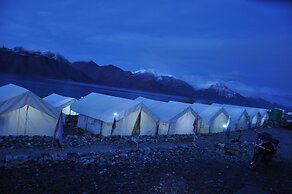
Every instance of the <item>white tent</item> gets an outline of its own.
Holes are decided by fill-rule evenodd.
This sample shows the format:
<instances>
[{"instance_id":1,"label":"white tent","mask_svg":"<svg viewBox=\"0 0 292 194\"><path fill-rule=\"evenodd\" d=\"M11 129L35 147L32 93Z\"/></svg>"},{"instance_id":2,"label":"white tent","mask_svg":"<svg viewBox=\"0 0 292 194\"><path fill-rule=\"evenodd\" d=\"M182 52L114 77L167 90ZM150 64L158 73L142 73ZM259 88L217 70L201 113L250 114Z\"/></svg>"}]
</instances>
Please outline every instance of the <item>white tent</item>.
<instances>
[{"instance_id":1,"label":"white tent","mask_svg":"<svg viewBox=\"0 0 292 194\"><path fill-rule=\"evenodd\" d=\"M77 100L74 98L68 97L53 93L54 94L52 94L48 96L43 98L44 101L50 104L54 107L60 110L66 115L76 115L77 113L71 110L71 104L72 104Z\"/></svg>"},{"instance_id":2,"label":"white tent","mask_svg":"<svg viewBox=\"0 0 292 194\"><path fill-rule=\"evenodd\" d=\"M136 100L145 104L151 111L155 113L159 119L158 133L159 135L174 134L193 134L194 122L196 118L197 120L197 115L190 106L184 103L174 102L171 101L166 103L166 102L157 101L141 97L140 97L136 99Z\"/></svg>"},{"instance_id":3,"label":"white tent","mask_svg":"<svg viewBox=\"0 0 292 194\"><path fill-rule=\"evenodd\" d=\"M0 87L0 135L4 136L9 135L42 135L53 136L59 114L57 110L53 107L45 102L35 94L26 89L12 84L10 84Z\"/></svg>"},{"instance_id":4,"label":"white tent","mask_svg":"<svg viewBox=\"0 0 292 194\"><path fill-rule=\"evenodd\" d=\"M260 108L258 109L259 111L261 116L261 120L260 125L261 127L269 118L268 110L266 109Z\"/></svg>"},{"instance_id":5,"label":"white tent","mask_svg":"<svg viewBox=\"0 0 292 194\"><path fill-rule=\"evenodd\" d=\"M260 116L261 118L260 112L258 108L250 107L239 106L235 105L223 104L223 106L236 107L240 108L244 108L248 114L248 115L250 119L250 127L253 128L259 126L261 121L260 118L261 120Z\"/></svg>"},{"instance_id":6,"label":"white tent","mask_svg":"<svg viewBox=\"0 0 292 194\"><path fill-rule=\"evenodd\" d=\"M244 107L246 110L249 116L250 120L250 127L252 128L256 127L260 125L260 113L258 109L257 108L249 107Z\"/></svg>"},{"instance_id":7,"label":"white tent","mask_svg":"<svg viewBox=\"0 0 292 194\"><path fill-rule=\"evenodd\" d=\"M207 105L198 103L194 103L191 107L199 115L202 120L201 126L199 132L202 133L216 133L226 131L226 127L225 125L227 124L229 116L225 110L224 108L216 106Z\"/></svg>"},{"instance_id":8,"label":"white tent","mask_svg":"<svg viewBox=\"0 0 292 194\"><path fill-rule=\"evenodd\" d=\"M95 93L91 93L72 104L71 109L78 113L79 113L77 126L86 130L90 131L95 134L101 134L105 136L114 135L130 135L134 134L145 135L155 135L157 123L157 119L153 113L142 103L132 100L116 97L100 94Z\"/></svg>"},{"instance_id":9,"label":"white tent","mask_svg":"<svg viewBox=\"0 0 292 194\"><path fill-rule=\"evenodd\" d=\"M230 126L231 131L237 130L241 130L248 129L250 125L250 121L249 116L247 112L244 107L241 107L229 105L225 105L217 104L213 103L212 105L214 106L223 107L226 111L228 115L229 115L231 119Z\"/></svg>"}]
</instances>

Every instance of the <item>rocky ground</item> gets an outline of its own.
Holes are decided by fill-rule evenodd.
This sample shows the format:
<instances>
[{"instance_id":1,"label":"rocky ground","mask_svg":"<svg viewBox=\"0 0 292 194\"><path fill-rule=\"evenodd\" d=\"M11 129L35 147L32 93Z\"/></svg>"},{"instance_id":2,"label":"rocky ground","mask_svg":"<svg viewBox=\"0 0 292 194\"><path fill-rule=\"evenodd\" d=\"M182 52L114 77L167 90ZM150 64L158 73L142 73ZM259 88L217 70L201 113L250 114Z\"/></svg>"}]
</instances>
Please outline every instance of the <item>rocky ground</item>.
<instances>
[{"instance_id":1,"label":"rocky ground","mask_svg":"<svg viewBox=\"0 0 292 194\"><path fill-rule=\"evenodd\" d=\"M229 139L224 134L208 135L201 135L196 141L197 146L193 146L193 136L189 135L175 136L143 137L111 137L105 138L78 131L65 131L64 138L64 147L61 151L56 148L52 149L52 139L48 137L0 137L0 193L25 193L29 192L36 193L158 193L232 193L243 190L249 185L254 193L256 189L268 193L292 193L292 131L281 129L263 128L258 131L267 131L280 140L280 149L277 156L269 166L262 165L255 171L248 170L248 166L253 150L253 145L256 135L252 130L232 133Z\"/></svg>"}]
</instances>

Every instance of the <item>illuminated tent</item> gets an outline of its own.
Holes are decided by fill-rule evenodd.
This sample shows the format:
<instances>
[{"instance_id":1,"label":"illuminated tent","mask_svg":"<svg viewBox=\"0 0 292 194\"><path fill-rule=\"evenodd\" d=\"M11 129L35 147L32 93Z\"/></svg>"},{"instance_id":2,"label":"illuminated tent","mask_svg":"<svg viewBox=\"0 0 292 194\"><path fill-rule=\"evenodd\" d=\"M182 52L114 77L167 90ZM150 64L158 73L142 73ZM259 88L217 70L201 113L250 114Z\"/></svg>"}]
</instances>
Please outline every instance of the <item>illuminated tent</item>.
<instances>
[{"instance_id":1,"label":"illuminated tent","mask_svg":"<svg viewBox=\"0 0 292 194\"><path fill-rule=\"evenodd\" d=\"M60 110L66 115L76 115L77 113L71 110L71 104L72 104L77 100L74 98L68 97L60 95L54 93L42 99L46 102L50 104L54 107Z\"/></svg>"},{"instance_id":2,"label":"illuminated tent","mask_svg":"<svg viewBox=\"0 0 292 194\"><path fill-rule=\"evenodd\" d=\"M136 99L136 100L145 104L159 119L158 132L156 133L160 135L173 134L193 134L194 122L196 118L197 120L197 115L190 106L190 103L189 105L184 103L174 102L171 101L166 103L166 102L157 101L141 97L140 97Z\"/></svg>"},{"instance_id":3,"label":"illuminated tent","mask_svg":"<svg viewBox=\"0 0 292 194\"><path fill-rule=\"evenodd\" d=\"M10 84L0 87L0 136L13 135L40 135L53 136L59 114L59 112L53 107L44 101L39 97L33 93L26 89L12 84Z\"/></svg>"},{"instance_id":4,"label":"illuminated tent","mask_svg":"<svg viewBox=\"0 0 292 194\"><path fill-rule=\"evenodd\" d=\"M241 107L229 105L213 104L215 103L211 104L214 106L223 107L226 111L228 115L229 115L231 119L230 126L231 131L238 130L243 130L248 129L250 125L250 121L249 116L247 112L244 107Z\"/></svg>"},{"instance_id":5,"label":"illuminated tent","mask_svg":"<svg viewBox=\"0 0 292 194\"><path fill-rule=\"evenodd\" d=\"M195 103L191 105L192 109L197 113L202 120L201 123L199 130L199 133L216 133L226 131L226 125L228 121L229 116L225 110L224 108L216 106L207 105L205 104Z\"/></svg>"},{"instance_id":6,"label":"illuminated tent","mask_svg":"<svg viewBox=\"0 0 292 194\"><path fill-rule=\"evenodd\" d=\"M250 126L248 127L253 128L259 126L260 126L261 121L261 117L260 110L258 108L250 107L239 106L235 105L223 104L224 108L226 106L231 107L244 108L248 114L250 121Z\"/></svg>"},{"instance_id":7,"label":"illuminated tent","mask_svg":"<svg viewBox=\"0 0 292 194\"><path fill-rule=\"evenodd\" d=\"M266 109L260 108L258 109L259 111L261 116L261 120L260 125L261 127L269 118L268 110Z\"/></svg>"},{"instance_id":8,"label":"illuminated tent","mask_svg":"<svg viewBox=\"0 0 292 194\"><path fill-rule=\"evenodd\" d=\"M71 107L75 112L79 113L77 126L84 129L89 131L95 134L100 134L105 136L114 135L131 135L135 134L140 135L155 135L156 132L157 120L154 115L144 104L137 101L116 97L95 93L90 93L90 94L73 103Z\"/></svg>"},{"instance_id":9,"label":"illuminated tent","mask_svg":"<svg viewBox=\"0 0 292 194\"><path fill-rule=\"evenodd\" d=\"M246 110L250 118L250 127L252 128L256 127L260 125L260 113L258 109L256 108L248 107L244 107Z\"/></svg>"}]
</instances>

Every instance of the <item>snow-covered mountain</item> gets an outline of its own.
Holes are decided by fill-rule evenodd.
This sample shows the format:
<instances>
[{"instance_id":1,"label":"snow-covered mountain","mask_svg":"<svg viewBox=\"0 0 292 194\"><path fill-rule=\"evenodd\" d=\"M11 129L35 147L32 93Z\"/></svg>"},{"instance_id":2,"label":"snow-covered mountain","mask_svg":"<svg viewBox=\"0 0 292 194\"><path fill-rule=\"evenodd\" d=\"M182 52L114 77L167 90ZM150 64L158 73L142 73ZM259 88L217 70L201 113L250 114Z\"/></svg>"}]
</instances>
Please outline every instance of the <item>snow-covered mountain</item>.
<instances>
[{"instance_id":1,"label":"snow-covered mountain","mask_svg":"<svg viewBox=\"0 0 292 194\"><path fill-rule=\"evenodd\" d=\"M237 93L230 89L228 87L221 83L217 83L213 85L212 85L207 89L212 90L213 90L220 96L228 98L232 98L236 96L239 93Z\"/></svg>"},{"instance_id":2,"label":"snow-covered mountain","mask_svg":"<svg viewBox=\"0 0 292 194\"><path fill-rule=\"evenodd\" d=\"M247 98L237 93L230 89L226 86L225 85L220 83L216 83L205 89L200 89L196 91L196 94L197 98L207 100L211 102L227 103L232 104L243 103L247 102Z\"/></svg>"},{"instance_id":3,"label":"snow-covered mountain","mask_svg":"<svg viewBox=\"0 0 292 194\"><path fill-rule=\"evenodd\" d=\"M143 70L134 71L133 74L137 77L141 78L143 80L147 81L154 80L161 83L162 85L166 86L170 86L178 90L179 90L180 87L187 87L189 93L192 93L194 89L193 87L188 84L188 83L173 76L168 74L164 74L158 73L154 70L152 69L141 69Z\"/></svg>"},{"instance_id":4,"label":"snow-covered mountain","mask_svg":"<svg viewBox=\"0 0 292 194\"><path fill-rule=\"evenodd\" d=\"M6 49L12 51L21 55L27 55L29 54L34 55L38 55L47 57L51 59L66 63L69 63L69 61L63 56L61 54L49 51L35 51L26 49L22 47L15 47L12 49Z\"/></svg>"},{"instance_id":5,"label":"snow-covered mountain","mask_svg":"<svg viewBox=\"0 0 292 194\"><path fill-rule=\"evenodd\" d=\"M196 101L210 103L214 103L212 102L220 103L240 105L246 106L263 107L269 108L274 107L281 107L281 105L272 103L260 98L253 98L245 97L229 88L225 85L221 83L216 83L204 89L194 89L196 88L189 89L189 94L190 92ZM177 88L181 84L185 83L171 75L160 74L155 71L156 70L150 69L147 70L143 69L138 71L132 72L136 75L140 77L145 80L163 80L163 83L168 85L171 84L173 88Z\"/></svg>"},{"instance_id":6,"label":"snow-covered mountain","mask_svg":"<svg viewBox=\"0 0 292 194\"><path fill-rule=\"evenodd\" d=\"M185 81L176 78L170 75L160 74L152 70L141 70L133 72L127 71L113 65L109 65L101 66L92 61L86 62L82 61L71 63L62 56L62 55L51 52L30 51L20 47L9 49L4 47L0 49L0 72L30 77L36 76L46 78L61 80L69 80L73 81L91 83L95 84L135 90L139 90L157 93L168 94L187 97L193 101L198 100L202 100L210 102L224 103L248 106L267 107L265 108L278 107L282 107L281 105L273 104L262 99L247 98L233 91L224 85L222 84L215 84L205 89L195 89Z\"/></svg>"},{"instance_id":7,"label":"snow-covered mountain","mask_svg":"<svg viewBox=\"0 0 292 194\"><path fill-rule=\"evenodd\" d=\"M166 74L162 74L158 73L153 69L140 69L142 70L135 71L132 73L144 79L152 79L161 80L166 79L164 80L171 79L177 79L174 76Z\"/></svg>"},{"instance_id":8,"label":"snow-covered mountain","mask_svg":"<svg viewBox=\"0 0 292 194\"><path fill-rule=\"evenodd\" d=\"M135 72L125 71L113 65L100 66L92 62L74 62L71 66L82 72L88 76L92 79L94 79L97 84L101 85L112 86L130 89L149 91L150 92L162 93L181 96L192 97L194 96L194 88L187 83L183 81L170 76L163 75L159 75L151 71L139 71Z\"/></svg>"},{"instance_id":9,"label":"snow-covered mountain","mask_svg":"<svg viewBox=\"0 0 292 194\"><path fill-rule=\"evenodd\" d=\"M25 49L21 47L17 47L14 49L10 49L3 47L0 50L0 72L22 76L32 77L32 76L63 80L67 80L83 82L91 82L93 81L81 72L78 71L71 67L69 62L65 58L58 54L55 54L51 52L47 52L31 51Z\"/></svg>"}]
</instances>

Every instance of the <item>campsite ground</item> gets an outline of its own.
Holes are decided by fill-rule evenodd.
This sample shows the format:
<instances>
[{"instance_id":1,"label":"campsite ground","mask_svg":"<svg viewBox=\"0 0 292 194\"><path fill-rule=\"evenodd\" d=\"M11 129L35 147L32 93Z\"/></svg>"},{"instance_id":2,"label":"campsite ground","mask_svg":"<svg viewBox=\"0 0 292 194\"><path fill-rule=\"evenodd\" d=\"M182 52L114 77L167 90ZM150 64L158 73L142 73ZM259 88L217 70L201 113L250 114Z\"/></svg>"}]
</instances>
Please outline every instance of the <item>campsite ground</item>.
<instances>
[{"instance_id":1,"label":"campsite ground","mask_svg":"<svg viewBox=\"0 0 292 194\"><path fill-rule=\"evenodd\" d=\"M28 192L39 193L135 193L180 193L184 192L191 193L234 193L249 185L253 193L257 189L271 193L292 193L292 131L282 129L262 128L258 131L267 131L280 141L280 149L276 157L269 166L261 166L255 171L248 170L248 163L252 155L253 144L256 135L252 130L242 131L240 141L231 141L238 136L238 132L232 133L230 140L224 134L208 135L200 136L197 140L197 147L192 146L193 136L188 136L119 138L115 137L109 138L101 138L79 133L67 135L64 141L64 149L60 151L52 151L50 143L51 139L42 137L36 138L21 137L26 141L14 137L0 138L0 165L0 193Z\"/></svg>"}]
</instances>

